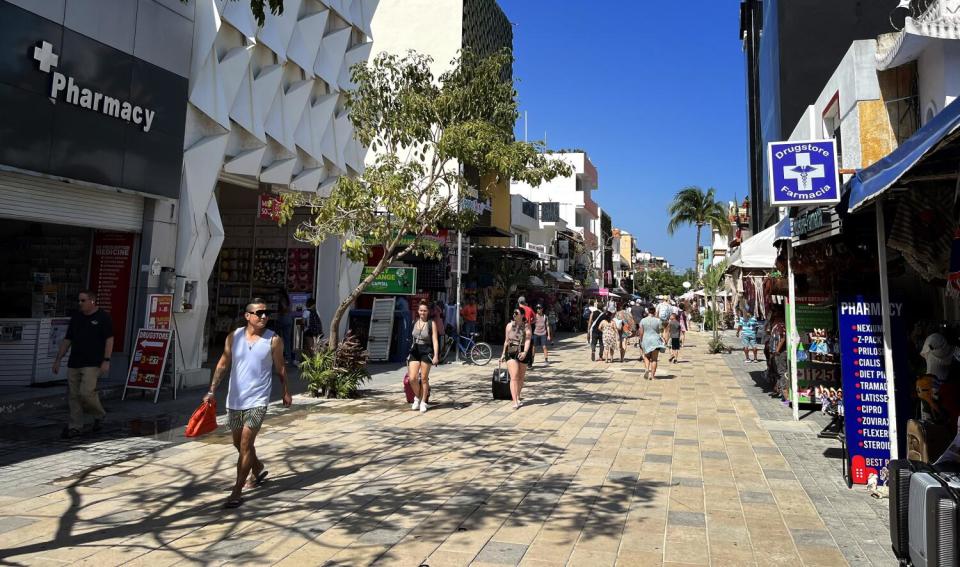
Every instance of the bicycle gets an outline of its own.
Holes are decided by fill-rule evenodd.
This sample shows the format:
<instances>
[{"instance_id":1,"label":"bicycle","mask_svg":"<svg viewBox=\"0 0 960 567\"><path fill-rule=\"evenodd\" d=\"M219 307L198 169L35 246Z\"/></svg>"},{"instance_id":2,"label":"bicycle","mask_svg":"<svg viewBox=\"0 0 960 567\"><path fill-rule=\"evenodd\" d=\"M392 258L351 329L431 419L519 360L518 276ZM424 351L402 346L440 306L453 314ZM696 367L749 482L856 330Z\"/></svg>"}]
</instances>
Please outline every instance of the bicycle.
<instances>
[{"instance_id":1,"label":"bicycle","mask_svg":"<svg viewBox=\"0 0 960 567\"><path fill-rule=\"evenodd\" d=\"M444 363L453 350L452 348L455 342L462 358L470 361L474 364L479 366L486 365L492 358L492 348L488 343L476 341L478 333L470 333L470 336L459 335L455 338L447 335L441 350L441 355L440 360Z\"/></svg>"}]
</instances>

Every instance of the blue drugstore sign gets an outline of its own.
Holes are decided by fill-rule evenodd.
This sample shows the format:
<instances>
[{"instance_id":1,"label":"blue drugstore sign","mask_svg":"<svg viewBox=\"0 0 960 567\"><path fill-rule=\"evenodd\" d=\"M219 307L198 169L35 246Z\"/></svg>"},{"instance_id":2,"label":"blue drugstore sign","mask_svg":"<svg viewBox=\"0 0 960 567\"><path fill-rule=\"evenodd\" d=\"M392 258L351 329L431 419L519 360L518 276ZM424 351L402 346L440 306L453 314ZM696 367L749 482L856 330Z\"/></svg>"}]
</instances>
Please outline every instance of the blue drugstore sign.
<instances>
[{"instance_id":1,"label":"blue drugstore sign","mask_svg":"<svg viewBox=\"0 0 960 567\"><path fill-rule=\"evenodd\" d=\"M840 200L840 183L835 140L825 140L782 142L769 142L767 160L771 194L771 204L778 206L801 206L817 204L837 204Z\"/></svg>"}]
</instances>

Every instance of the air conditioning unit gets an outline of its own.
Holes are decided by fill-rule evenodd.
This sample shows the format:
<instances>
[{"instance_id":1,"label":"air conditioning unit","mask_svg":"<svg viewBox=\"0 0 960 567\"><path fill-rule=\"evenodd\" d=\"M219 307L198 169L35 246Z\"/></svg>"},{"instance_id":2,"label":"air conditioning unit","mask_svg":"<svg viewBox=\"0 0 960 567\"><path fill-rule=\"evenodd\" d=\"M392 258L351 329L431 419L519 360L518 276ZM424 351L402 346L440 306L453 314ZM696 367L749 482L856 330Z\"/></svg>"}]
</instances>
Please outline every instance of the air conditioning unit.
<instances>
[{"instance_id":1,"label":"air conditioning unit","mask_svg":"<svg viewBox=\"0 0 960 567\"><path fill-rule=\"evenodd\" d=\"M960 490L960 474L943 472L933 473L919 472L911 475L909 494L909 556L914 567L958 567L958 507L957 495Z\"/></svg>"}]
</instances>

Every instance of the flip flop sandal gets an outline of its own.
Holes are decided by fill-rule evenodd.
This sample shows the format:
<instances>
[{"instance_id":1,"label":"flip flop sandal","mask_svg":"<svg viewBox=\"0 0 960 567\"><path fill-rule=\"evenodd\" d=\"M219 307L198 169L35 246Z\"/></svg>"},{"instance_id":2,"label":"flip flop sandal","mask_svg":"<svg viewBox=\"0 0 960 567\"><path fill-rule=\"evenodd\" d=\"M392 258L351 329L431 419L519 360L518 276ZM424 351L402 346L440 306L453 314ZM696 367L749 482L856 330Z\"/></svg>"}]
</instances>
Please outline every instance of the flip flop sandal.
<instances>
[{"instance_id":1,"label":"flip flop sandal","mask_svg":"<svg viewBox=\"0 0 960 567\"><path fill-rule=\"evenodd\" d=\"M242 497L233 497L228 499L224 505L224 508L229 509L234 509L240 507L244 501Z\"/></svg>"},{"instance_id":2,"label":"flip flop sandal","mask_svg":"<svg viewBox=\"0 0 960 567\"><path fill-rule=\"evenodd\" d=\"M254 485L255 487L259 487L264 483L267 476L268 476L268 472L265 468L261 473L255 476Z\"/></svg>"}]
</instances>

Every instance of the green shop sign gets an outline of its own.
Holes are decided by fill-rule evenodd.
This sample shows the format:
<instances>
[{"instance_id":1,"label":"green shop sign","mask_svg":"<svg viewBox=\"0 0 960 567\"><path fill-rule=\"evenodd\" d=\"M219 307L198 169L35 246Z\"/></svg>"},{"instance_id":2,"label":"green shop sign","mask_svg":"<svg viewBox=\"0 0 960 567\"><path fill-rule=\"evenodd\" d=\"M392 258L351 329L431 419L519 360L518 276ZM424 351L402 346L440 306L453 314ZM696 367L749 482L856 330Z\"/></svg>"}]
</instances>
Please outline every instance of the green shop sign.
<instances>
[{"instance_id":1,"label":"green shop sign","mask_svg":"<svg viewBox=\"0 0 960 567\"><path fill-rule=\"evenodd\" d=\"M410 295L415 294L416 288L416 268L394 267L389 267L377 276L367 287L363 292L367 294ZM374 267L364 267L361 277L361 281L365 279L374 271Z\"/></svg>"}]
</instances>

